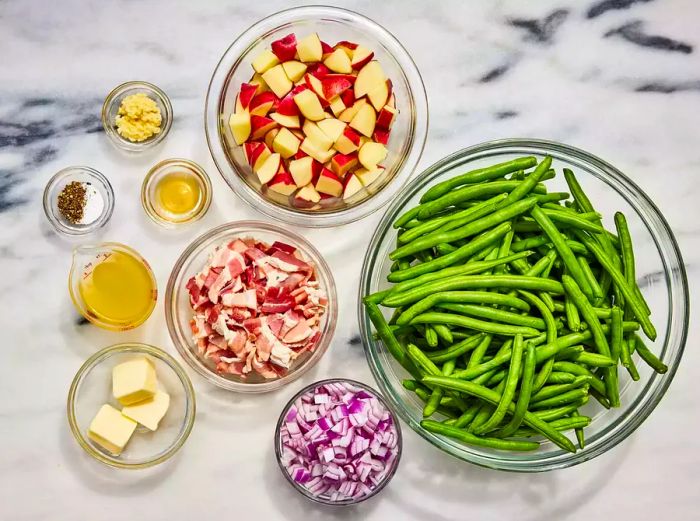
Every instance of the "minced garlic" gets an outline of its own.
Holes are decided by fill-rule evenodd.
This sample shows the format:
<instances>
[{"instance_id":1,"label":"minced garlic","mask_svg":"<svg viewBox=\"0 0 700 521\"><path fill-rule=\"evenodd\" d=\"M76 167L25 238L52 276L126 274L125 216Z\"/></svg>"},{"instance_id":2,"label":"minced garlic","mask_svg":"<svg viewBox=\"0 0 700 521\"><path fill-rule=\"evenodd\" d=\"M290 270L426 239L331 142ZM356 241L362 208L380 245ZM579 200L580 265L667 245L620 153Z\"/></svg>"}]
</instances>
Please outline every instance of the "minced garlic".
<instances>
[{"instance_id":1,"label":"minced garlic","mask_svg":"<svg viewBox=\"0 0 700 521\"><path fill-rule=\"evenodd\" d=\"M145 94L141 93L126 96L121 103L115 121L118 133L123 137L133 142L140 142L145 140L156 134L160 133L162 120L161 112L156 102Z\"/></svg>"}]
</instances>

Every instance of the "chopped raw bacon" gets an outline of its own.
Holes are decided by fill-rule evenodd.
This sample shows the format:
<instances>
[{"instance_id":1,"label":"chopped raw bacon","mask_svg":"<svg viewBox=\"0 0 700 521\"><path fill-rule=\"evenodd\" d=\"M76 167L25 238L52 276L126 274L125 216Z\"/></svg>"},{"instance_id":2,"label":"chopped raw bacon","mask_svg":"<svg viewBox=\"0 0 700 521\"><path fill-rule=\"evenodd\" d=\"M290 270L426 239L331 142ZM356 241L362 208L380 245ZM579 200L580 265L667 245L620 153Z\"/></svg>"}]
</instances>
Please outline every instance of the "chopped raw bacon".
<instances>
[{"instance_id":1,"label":"chopped raw bacon","mask_svg":"<svg viewBox=\"0 0 700 521\"><path fill-rule=\"evenodd\" d=\"M218 373L236 375L242 379L253 373L267 380L283 376L302 354L314 350L321 336L321 318L326 313L327 299L325 292L320 288L313 265L302 260L296 247L277 241L270 245L247 238L239 238L217 248L212 253L206 266L186 283L194 316L190 324L199 355L211 361Z\"/></svg>"}]
</instances>

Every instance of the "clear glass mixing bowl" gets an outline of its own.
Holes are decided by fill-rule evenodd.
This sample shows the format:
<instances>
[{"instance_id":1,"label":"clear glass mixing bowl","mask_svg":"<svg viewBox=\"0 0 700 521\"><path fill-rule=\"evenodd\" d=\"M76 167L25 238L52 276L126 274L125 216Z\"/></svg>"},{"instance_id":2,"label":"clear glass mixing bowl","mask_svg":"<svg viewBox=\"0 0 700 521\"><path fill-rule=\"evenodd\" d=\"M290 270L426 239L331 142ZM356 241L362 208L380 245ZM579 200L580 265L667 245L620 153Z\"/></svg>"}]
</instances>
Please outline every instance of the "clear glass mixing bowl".
<instances>
[{"instance_id":1,"label":"clear glass mixing bowl","mask_svg":"<svg viewBox=\"0 0 700 521\"><path fill-rule=\"evenodd\" d=\"M610 164L584 151L555 142L527 139L510 139L480 144L460 151L434 164L416 178L398 194L386 212L372 238L363 264L359 297L390 287L386 277L392 264L387 255L395 248L396 231L391 225L401 213L417 204L420 197L430 186L464 172L527 155L541 159L548 155L553 158L553 168L560 172L563 167L571 168L598 211L603 214L605 228L614 230L613 216L615 211L622 211L627 217L634 244L641 289L652 310L652 318L658 331L657 341L647 344L669 368L666 374L658 375L643 363L637 363L641 378L638 382L632 382L625 371L620 371L621 407L605 410L592 400L581 411L594 419L586 431L586 447L573 455L545 440L537 451L526 453L505 452L470 446L426 431L421 426L423 403L400 384L407 374L388 352L383 344L373 338L371 324L359 299L358 308L361 334L368 362L383 394L393 409L421 436L437 447L458 458L490 468L514 471L537 472L572 466L591 459L614 447L632 433L649 415L659 402L672 381L684 350L689 316L689 302L687 280L679 248L667 222L649 197L631 180ZM547 181L550 191L569 191L560 173L555 180Z\"/></svg>"}]
</instances>

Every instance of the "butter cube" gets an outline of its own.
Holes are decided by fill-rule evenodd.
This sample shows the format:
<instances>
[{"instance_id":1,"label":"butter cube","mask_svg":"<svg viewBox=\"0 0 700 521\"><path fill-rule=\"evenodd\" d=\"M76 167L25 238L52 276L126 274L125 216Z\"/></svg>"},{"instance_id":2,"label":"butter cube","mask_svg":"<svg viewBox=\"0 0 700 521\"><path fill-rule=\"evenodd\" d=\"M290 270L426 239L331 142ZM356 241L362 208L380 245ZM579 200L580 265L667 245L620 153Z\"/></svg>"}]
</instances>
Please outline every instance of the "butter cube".
<instances>
[{"instance_id":1,"label":"butter cube","mask_svg":"<svg viewBox=\"0 0 700 521\"><path fill-rule=\"evenodd\" d=\"M119 411L110 405L105 403L101 408L92 421L88 430L88 437L93 441L115 455L119 455L123 450L136 428L137 424L135 421L126 417Z\"/></svg>"},{"instance_id":2,"label":"butter cube","mask_svg":"<svg viewBox=\"0 0 700 521\"><path fill-rule=\"evenodd\" d=\"M169 395L162 391L157 391L153 398L124 407L121 412L125 416L135 421L153 431L157 429L160 421L164 416L169 407L170 399Z\"/></svg>"},{"instance_id":3,"label":"butter cube","mask_svg":"<svg viewBox=\"0 0 700 521\"><path fill-rule=\"evenodd\" d=\"M123 405L130 405L153 397L156 391L157 383L155 368L151 362L145 357L130 360L119 364L114 367L112 372L113 396Z\"/></svg>"}]
</instances>

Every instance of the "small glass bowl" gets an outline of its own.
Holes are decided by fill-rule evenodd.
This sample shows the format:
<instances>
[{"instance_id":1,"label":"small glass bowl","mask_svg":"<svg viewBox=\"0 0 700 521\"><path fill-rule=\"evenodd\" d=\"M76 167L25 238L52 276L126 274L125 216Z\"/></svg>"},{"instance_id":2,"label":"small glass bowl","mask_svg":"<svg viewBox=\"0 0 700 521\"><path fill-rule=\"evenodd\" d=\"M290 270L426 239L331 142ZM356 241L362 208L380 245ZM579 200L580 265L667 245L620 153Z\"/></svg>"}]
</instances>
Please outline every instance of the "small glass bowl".
<instances>
[{"instance_id":1,"label":"small glass bowl","mask_svg":"<svg viewBox=\"0 0 700 521\"><path fill-rule=\"evenodd\" d=\"M105 226L111 218L113 212L115 199L113 189L107 178L95 169L85 166L72 166L64 169L55 174L46 185L43 195L43 206L46 217L57 232L67 236L80 236L89 234ZM61 213L58 208L58 197L66 185L72 182L78 182L88 184L96 190L103 199L103 210L99 217L90 223L82 224L75 224L68 221Z\"/></svg>"},{"instance_id":2,"label":"small glass bowl","mask_svg":"<svg viewBox=\"0 0 700 521\"><path fill-rule=\"evenodd\" d=\"M123 343L107 347L92 355L79 369L72 382L67 399L67 414L71 432L81 447L94 459L112 467L127 469L140 469L154 466L165 461L174 455L186 441L194 424L196 407L194 390L187 374L174 358L160 349L150 345L139 343ZM112 395L112 367L133 357L135 355L146 356L155 366L160 386L170 395L170 405L157 430L153 432L139 425L122 453L118 456L114 456L97 445L87 437L89 425L101 406L107 402L117 408L121 407Z\"/></svg>"},{"instance_id":3,"label":"small glass bowl","mask_svg":"<svg viewBox=\"0 0 700 521\"><path fill-rule=\"evenodd\" d=\"M163 141L171 128L173 117L173 109L169 98L161 89L151 83L139 81L130 81L115 87L108 95L103 104L101 116L103 126L106 134L116 147L131 152L139 152L152 147ZM123 137L118 133L115 121L118 111L123 99L127 96L142 93L154 100L160 110L162 119L160 132L143 141L137 142L131 141Z\"/></svg>"},{"instance_id":4,"label":"small glass bowl","mask_svg":"<svg viewBox=\"0 0 700 521\"><path fill-rule=\"evenodd\" d=\"M440 449L460 459L490 468L512 471L537 472L569 467L585 462L610 450L634 432L657 406L670 384L679 365L686 341L689 319L689 301L687 279L681 254L669 225L649 197L632 181L612 165L585 151L556 142L531 139L508 139L479 144L459 151L432 165L403 189L387 210L371 240L363 263L359 297L390 287L386 279L392 263L387 256L395 247L397 231L391 225L400 214L417 204L420 197L430 186L465 172L525 156L535 156L540 162L546 155L553 158L552 166L560 174L547 184L552 192L569 192L560 170L568 167L574 172L583 188L603 217L605 228L614 230L613 213L620 210L626 215L634 244L641 289L651 309L659 338L649 346L669 368L666 374L656 374L644 363L637 364L641 379L633 383L625 371L619 371L621 407L604 409L592 400L581 411L593 420L585 430L586 447L572 454L543 439L538 450L525 453L507 452L472 446L427 431L421 427L423 403L401 383L407 374L386 349L385 345L372 336L373 329L360 298L357 303L362 341L370 369L392 408L419 435Z\"/></svg>"},{"instance_id":5,"label":"small glass bowl","mask_svg":"<svg viewBox=\"0 0 700 521\"><path fill-rule=\"evenodd\" d=\"M168 331L177 350L190 366L211 383L227 390L245 393L261 393L276 390L294 381L316 365L328 348L336 327L338 307L335 284L329 267L319 252L304 238L279 226L257 221L236 221L216 227L197 238L186 248L174 265L167 285L165 297L165 312ZM280 378L269 380L252 374L244 379L235 375L222 375L217 373L213 364L198 355L196 345L193 341L190 325L192 314L188 292L185 286L188 280L203 268L211 252L218 246L234 239L248 237L268 243L279 241L292 245L302 253L303 258L314 265L320 285L326 292L329 304L320 324L321 338L313 353L306 353L298 358L287 374Z\"/></svg>"},{"instance_id":6,"label":"small glass bowl","mask_svg":"<svg viewBox=\"0 0 700 521\"><path fill-rule=\"evenodd\" d=\"M351 506L362 502L375 496L384 489L396 473L401 459L403 447L403 441L401 427L398 419L381 394L371 387L363 383L354 380L342 378L333 378L315 382L305 387L292 397L282 410L275 429L274 444L276 459L282 473L289 483L303 496L317 503L335 506ZM351 498L334 502L327 498L315 495L302 485L294 480L289 474L282 461L282 453L281 430L288 412L294 403L302 396L320 386L334 383L349 384L363 389L375 397L386 409L391 417L397 433L397 455L392 468L370 494L356 499Z\"/></svg>"},{"instance_id":7,"label":"small glass bowl","mask_svg":"<svg viewBox=\"0 0 700 521\"><path fill-rule=\"evenodd\" d=\"M156 223L166 227L173 227L194 222L200 219L207 213L212 201L212 188L210 178L201 166L190 160L178 158L173 158L159 162L148 172L142 184L141 197L142 205L147 215ZM184 173L193 177L197 182L200 192L200 198L194 208L186 214L171 214L158 208L155 189L160 179L169 174Z\"/></svg>"},{"instance_id":8,"label":"small glass bowl","mask_svg":"<svg viewBox=\"0 0 700 521\"><path fill-rule=\"evenodd\" d=\"M372 213L390 201L413 173L422 154L427 134L428 116L426 91L418 69L405 48L384 28L375 22L357 13L340 8L320 6L308 6L285 10L263 19L252 26L237 38L225 52L215 69L208 89L205 108L205 129L209 148L217 168L229 186L251 206L271 217L284 222L309 227L327 227L345 224L358 220ZM249 80L253 72L251 63L260 52L270 48L271 42L293 32L301 37L316 31L322 40L352 41L371 49L391 80L398 111L387 147L388 155L384 163L387 168L382 178L369 186L364 196L359 193L346 202L340 202L327 207L305 209L291 205L287 196L282 196L270 190L262 191L260 182L246 160L242 146L236 144L227 122L234 109L240 84Z\"/></svg>"}]
</instances>

